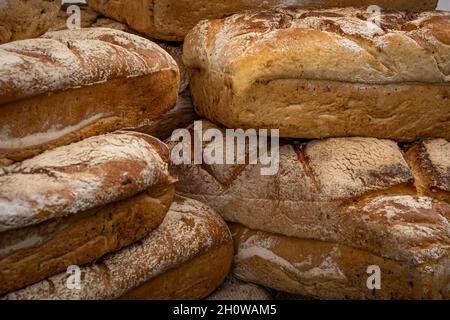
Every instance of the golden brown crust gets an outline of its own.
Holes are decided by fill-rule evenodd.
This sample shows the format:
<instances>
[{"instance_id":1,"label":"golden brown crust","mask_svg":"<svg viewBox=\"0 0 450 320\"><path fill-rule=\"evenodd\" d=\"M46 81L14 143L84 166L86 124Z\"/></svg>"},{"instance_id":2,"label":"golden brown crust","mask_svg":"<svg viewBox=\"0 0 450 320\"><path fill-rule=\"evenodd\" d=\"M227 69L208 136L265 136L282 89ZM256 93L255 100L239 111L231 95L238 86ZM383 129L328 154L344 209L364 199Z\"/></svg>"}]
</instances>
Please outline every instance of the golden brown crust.
<instances>
[{"instance_id":1,"label":"golden brown crust","mask_svg":"<svg viewBox=\"0 0 450 320\"><path fill-rule=\"evenodd\" d=\"M431 258L438 253L419 243L433 243L440 256L445 254L445 247L449 245L450 205L417 193L414 183L414 177L404 158L401 150L395 142L370 138L334 138L307 142L283 141L279 151L280 159L280 169L274 176L261 176L261 164L255 165L171 165L171 173L177 176L180 181L176 188L179 193L209 204L228 221L240 223L250 228L302 238L331 241L371 251L381 256L417 263ZM213 128L224 130L204 121L203 129ZM204 142L203 148L212 147L215 142ZM169 143L169 149L175 144Z\"/></svg>"},{"instance_id":2,"label":"golden brown crust","mask_svg":"<svg viewBox=\"0 0 450 320\"><path fill-rule=\"evenodd\" d=\"M393 259L386 259L370 251L358 249L336 243L301 239L252 230L232 223L231 228L235 243L234 274L240 279L269 287L278 290L300 295L308 298L333 299L448 299L450 295L449 289L450 277L448 270L450 261L448 256L434 262L418 265L414 265ZM379 266L381 273L381 290L370 290L367 286L367 281L370 275L366 272L369 266Z\"/></svg>"},{"instance_id":3,"label":"golden brown crust","mask_svg":"<svg viewBox=\"0 0 450 320\"><path fill-rule=\"evenodd\" d=\"M66 270L69 265L81 265L90 263L108 253L117 251L144 237L161 224L171 204L175 191L174 184L166 186L156 186L143 193L122 201L110 204L100 208L92 209L75 215L52 220L38 225L11 231L0 234L0 294L4 294L24 287Z\"/></svg>"},{"instance_id":4,"label":"golden brown crust","mask_svg":"<svg viewBox=\"0 0 450 320\"><path fill-rule=\"evenodd\" d=\"M201 21L187 36L184 44L183 59L189 71L194 105L201 115L215 122L231 127L280 129L280 136L294 138L311 138L361 136L411 141L424 137L450 138L449 108L450 86L450 14L443 12L424 12L415 14L393 11L382 14L382 26L367 26L368 13L364 10L352 8L336 8L311 11L299 9L280 9L239 14L220 20Z\"/></svg>"},{"instance_id":5,"label":"golden brown crust","mask_svg":"<svg viewBox=\"0 0 450 320\"><path fill-rule=\"evenodd\" d=\"M12 41L37 37L45 33L49 28L57 16L61 4L61 0L2 0L0 4L0 44Z\"/></svg>"},{"instance_id":6,"label":"golden brown crust","mask_svg":"<svg viewBox=\"0 0 450 320\"><path fill-rule=\"evenodd\" d=\"M120 297L121 300L197 300L205 298L218 287L222 284L231 267L233 252L233 243L229 242L202 254L185 263L166 272L135 289Z\"/></svg>"},{"instance_id":7,"label":"golden brown crust","mask_svg":"<svg viewBox=\"0 0 450 320\"><path fill-rule=\"evenodd\" d=\"M153 38L165 40L183 40L186 35L200 20L220 18L249 9L265 9L278 6L287 6L292 5L310 7L362 6L366 8L370 5L377 5L387 9L422 10L435 10L438 0L398 0L394 1L388 0L305 0L299 1L271 0L266 1L254 0L199 0L195 1L185 0L161 0L153 1L147 0L130 2L126 0L113 1L103 0L90 0L89 5L96 10L109 17L129 24L132 28L148 35Z\"/></svg>"},{"instance_id":8,"label":"golden brown crust","mask_svg":"<svg viewBox=\"0 0 450 320\"><path fill-rule=\"evenodd\" d=\"M116 253L108 255L93 264L81 267L81 290L72 290L68 288L66 283L68 275L64 273L54 276L18 291L12 292L2 298L7 299L116 299L171 270L174 270L197 257L203 262L209 252L214 256L214 252L224 260L216 262L222 264L222 268L216 273L209 267L212 261L199 265L194 261L188 271L197 272L192 266L201 267L202 274L207 268L211 273L211 281L208 285L208 290L203 291L206 287L201 284L197 287L195 292L199 294L203 292L207 294L209 290L209 284L219 284L221 278L225 276L232 254L230 246L232 240L227 225L217 214L208 207L199 202L181 197L176 197L162 224L142 240L123 249ZM161 288L162 292L176 297L176 293ZM176 275L178 271L173 271L170 276Z\"/></svg>"},{"instance_id":9,"label":"golden brown crust","mask_svg":"<svg viewBox=\"0 0 450 320\"><path fill-rule=\"evenodd\" d=\"M57 148L30 159L3 168L0 172L0 231L20 228L40 223L51 219L75 214L93 208L130 197L147 189L151 186L169 184L173 181L168 172L169 153L167 147L157 139L141 133L125 132L119 132L111 134L93 137L70 145Z\"/></svg>"},{"instance_id":10,"label":"golden brown crust","mask_svg":"<svg viewBox=\"0 0 450 320\"><path fill-rule=\"evenodd\" d=\"M176 63L167 53L154 43L140 37L116 30L100 28L69 30L47 33L43 38L20 41L0 46L0 147L0 160L20 161L45 150L77 141L88 137L113 131L118 129L139 127L156 120L175 106L177 97L179 81L179 72ZM27 76L23 77L25 69Z\"/></svg>"}]
</instances>

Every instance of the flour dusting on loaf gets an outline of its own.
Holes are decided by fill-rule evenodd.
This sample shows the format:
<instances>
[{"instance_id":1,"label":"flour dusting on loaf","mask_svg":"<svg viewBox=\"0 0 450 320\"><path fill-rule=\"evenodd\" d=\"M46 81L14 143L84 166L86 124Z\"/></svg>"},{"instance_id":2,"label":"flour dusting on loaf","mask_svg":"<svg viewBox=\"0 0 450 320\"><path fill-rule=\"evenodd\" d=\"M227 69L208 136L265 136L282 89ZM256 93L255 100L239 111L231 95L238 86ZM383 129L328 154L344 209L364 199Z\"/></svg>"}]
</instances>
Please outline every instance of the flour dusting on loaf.
<instances>
[{"instance_id":1,"label":"flour dusting on loaf","mask_svg":"<svg viewBox=\"0 0 450 320\"><path fill-rule=\"evenodd\" d=\"M0 231L22 227L57 217L75 213L122 199L138 193L155 184L168 182L168 152L165 146L156 139L143 134L133 133L117 133L89 138L83 141L49 151L33 158L4 168L4 173L0 175Z\"/></svg>"},{"instance_id":2,"label":"flour dusting on loaf","mask_svg":"<svg viewBox=\"0 0 450 320\"><path fill-rule=\"evenodd\" d=\"M199 255L230 241L231 236L223 220L207 206L196 201L180 197L175 200L161 225L142 240L116 253L110 254L92 265L81 268L82 276L81 290L69 290L66 285L68 274L62 273L13 293L6 295L3 299L112 299L117 298L132 289L171 269L175 268Z\"/></svg>"}]
</instances>

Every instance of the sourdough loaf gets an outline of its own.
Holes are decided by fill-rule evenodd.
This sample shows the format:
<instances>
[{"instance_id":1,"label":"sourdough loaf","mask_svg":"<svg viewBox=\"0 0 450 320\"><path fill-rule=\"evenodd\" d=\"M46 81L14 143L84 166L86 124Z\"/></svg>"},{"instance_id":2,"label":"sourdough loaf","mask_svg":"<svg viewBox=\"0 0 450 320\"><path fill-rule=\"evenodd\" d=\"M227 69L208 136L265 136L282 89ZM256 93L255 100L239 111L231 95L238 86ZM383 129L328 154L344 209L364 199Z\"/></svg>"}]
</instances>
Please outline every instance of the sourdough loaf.
<instances>
[{"instance_id":1,"label":"sourdough loaf","mask_svg":"<svg viewBox=\"0 0 450 320\"><path fill-rule=\"evenodd\" d=\"M23 39L32 38L39 36L46 32L56 18L60 8L61 0L2 0L0 3L0 44Z\"/></svg>"},{"instance_id":2,"label":"sourdough loaf","mask_svg":"<svg viewBox=\"0 0 450 320\"><path fill-rule=\"evenodd\" d=\"M359 136L411 141L421 137L450 138L450 12L425 12L413 14L407 12L391 11L381 14L381 26L367 21L372 15L364 10L349 8L309 11L298 9L282 9L239 14L220 20L202 21L185 39L183 57L191 77L191 91L196 109L202 116L231 128L267 128L280 129L280 136L294 138L313 138Z\"/></svg>"},{"instance_id":3,"label":"sourdough loaf","mask_svg":"<svg viewBox=\"0 0 450 320\"><path fill-rule=\"evenodd\" d=\"M208 207L196 201L178 197L173 203L163 222L158 229L152 232L144 239L116 253L108 255L95 263L81 268L81 290L71 290L67 288L66 283L68 275L64 273L59 274L43 281L7 295L2 298L7 299L113 299L117 298L130 299L197 299L205 297L221 284L229 270L233 253L233 246L229 231L223 220Z\"/></svg>"},{"instance_id":4,"label":"sourdough loaf","mask_svg":"<svg viewBox=\"0 0 450 320\"><path fill-rule=\"evenodd\" d=\"M235 0L231 1L215 0L159 0L153 1L147 0L130 2L126 0L111 1L107 0L90 0L89 5L96 10L107 16L128 24L134 29L156 39L169 40L183 40L186 34L201 20L208 19L220 18L249 9L265 9L276 6L305 6L325 7L348 6L363 6L378 5L387 9L422 10L434 10L437 4L437 0L339 0L307 0L297 1L275 0L264 1L256 0Z\"/></svg>"},{"instance_id":5,"label":"sourdough loaf","mask_svg":"<svg viewBox=\"0 0 450 320\"><path fill-rule=\"evenodd\" d=\"M370 251L387 258L400 258L417 264L438 252L425 252L419 256L410 253L419 242L429 243L438 239L444 243L449 240L450 205L422 194L414 184L414 176L397 144L393 141L370 138L355 138L333 138L308 142L282 141L279 151L279 171L274 175L261 175L262 164L239 164L235 165L203 164L171 165L171 173L179 177L177 191L183 195L207 203L228 221L239 223L254 229L302 238L331 241ZM204 142L203 150L219 150L218 145L226 142L216 139L212 142ZM203 130L213 129L223 130L207 122L203 122ZM443 248L438 255L445 255L447 249ZM176 151L174 141L168 146ZM428 234L435 234L429 240Z\"/></svg>"},{"instance_id":6,"label":"sourdough loaf","mask_svg":"<svg viewBox=\"0 0 450 320\"><path fill-rule=\"evenodd\" d=\"M238 278L283 291L309 298L334 299L448 299L450 295L449 286L450 281L449 258L438 258L419 265L412 265L403 260L387 259L369 250L363 250L333 242L300 239L258 231L251 230L240 225L234 224L231 229L235 243L235 253L233 273ZM367 285L367 281L371 273L367 274L368 266L376 266L380 268L381 274L381 290L371 290ZM434 246L423 242L424 247L429 246L429 250L433 250Z\"/></svg>"},{"instance_id":7,"label":"sourdough loaf","mask_svg":"<svg viewBox=\"0 0 450 320\"><path fill-rule=\"evenodd\" d=\"M168 173L169 154L166 146L157 139L141 133L123 132L117 132L100 136L92 137L67 146L60 147L19 163L0 169L0 232L24 227L37 224L52 219L74 214L133 196L153 186L171 184L173 180Z\"/></svg>"},{"instance_id":8,"label":"sourdough loaf","mask_svg":"<svg viewBox=\"0 0 450 320\"><path fill-rule=\"evenodd\" d=\"M42 38L16 42L0 45L0 161L19 161L51 148L77 141L87 137L120 129L139 127L154 120L174 107L176 103L179 81L179 73L177 65L170 55L155 44L143 38L117 30L98 28L79 29L46 33Z\"/></svg>"}]
</instances>

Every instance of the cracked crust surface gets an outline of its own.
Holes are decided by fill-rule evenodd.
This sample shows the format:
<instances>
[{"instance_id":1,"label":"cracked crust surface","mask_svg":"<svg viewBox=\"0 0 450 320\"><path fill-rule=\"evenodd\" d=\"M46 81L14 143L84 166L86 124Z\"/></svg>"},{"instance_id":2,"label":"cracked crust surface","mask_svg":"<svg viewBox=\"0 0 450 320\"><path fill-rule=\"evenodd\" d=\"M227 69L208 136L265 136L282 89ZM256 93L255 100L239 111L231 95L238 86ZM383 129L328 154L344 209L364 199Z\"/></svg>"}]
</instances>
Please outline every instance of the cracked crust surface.
<instances>
[{"instance_id":1,"label":"cracked crust surface","mask_svg":"<svg viewBox=\"0 0 450 320\"><path fill-rule=\"evenodd\" d=\"M414 14L406 12L390 11L382 14L381 26L367 24L368 12L354 8L308 10L297 9L280 9L239 14L220 20L201 21L185 39L183 58L191 78L191 88L194 104L200 115L231 128L266 128L280 129L281 136L295 138L311 138L355 136L367 136L405 141L412 141L422 137L450 138L450 32L450 14L445 12L425 12Z\"/></svg>"},{"instance_id":2,"label":"cracked crust surface","mask_svg":"<svg viewBox=\"0 0 450 320\"><path fill-rule=\"evenodd\" d=\"M367 250L383 257L402 260L415 265L428 261L432 261L446 256L450 240L448 232L450 215L450 204L429 197L416 189L414 176L397 144L393 141L370 138L334 138L307 142L282 141L279 152L280 157L278 173L272 176L261 176L261 164L227 165L171 165L170 171L180 179L177 189L179 193L209 204L228 221L240 223L250 228L300 238L330 241ZM203 150L217 148L225 141L217 139L212 142L204 142ZM224 129L203 121L203 130L214 128L224 133ZM177 143L169 142L169 148L174 149Z\"/></svg>"},{"instance_id":3,"label":"cracked crust surface","mask_svg":"<svg viewBox=\"0 0 450 320\"><path fill-rule=\"evenodd\" d=\"M61 4L61 0L2 0L0 4L0 44L9 42L19 40L37 37L45 33L49 28L57 16Z\"/></svg>"},{"instance_id":4,"label":"cracked crust surface","mask_svg":"<svg viewBox=\"0 0 450 320\"><path fill-rule=\"evenodd\" d=\"M261 231L255 231L237 224L230 224L235 244L235 252L233 273L238 279L266 286L274 289L310 298L327 299L380 299L384 300L407 299L448 299L450 295L449 287L450 275L448 267L450 262L448 256L435 261L417 266L393 259L386 259L370 251L336 243L294 238ZM367 281L370 275L367 271L369 266L380 266L382 286L380 290L368 290Z\"/></svg>"},{"instance_id":5,"label":"cracked crust surface","mask_svg":"<svg viewBox=\"0 0 450 320\"><path fill-rule=\"evenodd\" d=\"M128 199L85 211L74 215L58 218L32 226L0 233L0 294L4 294L24 287L66 270L69 265L82 265L90 263L108 253L117 251L146 236L161 224L171 204L175 191L174 184L166 186L154 186L148 190Z\"/></svg>"},{"instance_id":6,"label":"cracked crust surface","mask_svg":"<svg viewBox=\"0 0 450 320\"><path fill-rule=\"evenodd\" d=\"M174 108L177 97L179 82L179 72L177 64L169 54L149 40L121 31L103 28L88 28L79 30L69 30L50 32L40 38L13 42L0 46L0 162L20 161L47 150L92 136L114 131L119 129L140 127Z\"/></svg>"},{"instance_id":7,"label":"cracked crust surface","mask_svg":"<svg viewBox=\"0 0 450 320\"><path fill-rule=\"evenodd\" d=\"M15 229L37 224L55 218L70 215L115 201L125 199L158 184L162 185L171 183L172 179L169 175L168 168L169 157L167 147L157 139L141 133L123 132L118 132L101 136L92 137L76 143L49 151L33 158L3 168L0 172L0 231Z\"/></svg>"},{"instance_id":8,"label":"cracked crust surface","mask_svg":"<svg viewBox=\"0 0 450 320\"><path fill-rule=\"evenodd\" d=\"M191 299L208 294L223 281L231 264L233 246L230 233L224 221L209 207L194 200L178 197L174 201L162 224L142 240L125 248L118 252L106 256L95 263L81 267L81 290L68 290L66 283L68 277L67 273L62 273L15 292L5 295L3 299L21 300L26 299L114 299L122 297L144 298L165 299L171 296ZM145 286L153 281L159 286ZM185 289L192 286L192 291ZM167 279L173 279L168 283Z\"/></svg>"}]
</instances>

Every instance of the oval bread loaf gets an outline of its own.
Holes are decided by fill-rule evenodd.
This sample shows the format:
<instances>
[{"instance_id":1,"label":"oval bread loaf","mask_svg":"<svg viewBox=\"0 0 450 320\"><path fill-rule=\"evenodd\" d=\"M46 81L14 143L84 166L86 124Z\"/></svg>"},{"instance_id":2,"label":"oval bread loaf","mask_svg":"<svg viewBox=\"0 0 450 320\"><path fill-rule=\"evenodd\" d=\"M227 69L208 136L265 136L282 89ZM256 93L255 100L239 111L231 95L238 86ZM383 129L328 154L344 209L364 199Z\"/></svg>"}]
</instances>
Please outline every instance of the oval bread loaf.
<instances>
[{"instance_id":1,"label":"oval bread loaf","mask_svg":"<svg viewBox=\"0 0 450 320\"><path fill-rule=\"evenodd\" d=\"M165 40L183 40L186 35L200 20L220 18L249 9L265 9L277 6L324 7L357 6L364 6L377 5L386 9L421 10L435 10L438 0L319 0L303 0L299 1L273 0L262 1L258 0L235 0L231 1L215 0L160 0L152 1L148 0L136 1L118 0L114 1L104 0L90 0L89 5L96 10L107 16L119 21L129 24L132 28L153 38Z\"/></svg>"},{"instance_id":2,"label":"oval bread loaf","mask_svg":"<svg viewBox=\"0 0 450 320\"><path fill-rule=\"evenodd\" d=\"M374 16L364 10L352 8L312 10L282 9L238 14L224 19L200 22L187 36L184 45L183 58L191 78L190 86L194 104L201 116L230 128L279 129L282 137L311 139L329 137L363 136L408 141L430 137L450 139L450 12L425 12L414 14L408 12L390 11ZM380 24L374 23L380 18Z\"/></svg>"},{"instance_id":3,"label":"oval bread loaf","mask_svg":"<svg viewBox=\"0 0 450 320\"><path fill-rule=\"evenodd\" d=\"M208 207L196 201L179 197L173 203L164 221L159 228L152 232L144 239L116 253L108 255L93 264L81 267L81 288L77 290L72 290L67 287L68 274L62 273L48 279L2 297L6 299L112 299L118 298L127 299L198 299L206 297L222 283L229 270L233 254L233 244L228 228L222 219Z\"/></svg>"},{"instance_id":4,"label":"oval bread loaf","mask_svg":"<svg viewBox=\"0 0 450 320\"><path fill-rule=\"evenodd\" d=\"M41 38L14 42L0 46L0 161L18 161L28 158L48 149L80 140L87 137L113 131L119 129L140 127L172 109L176 103L179 84L179 71L177 65L170 55L154 43L138 36L116 30L101 28L88 28L77 30L67 30L47 33Z\"/></svg>"}]
</instances>

